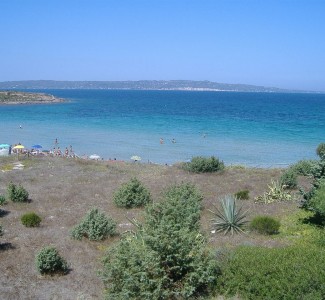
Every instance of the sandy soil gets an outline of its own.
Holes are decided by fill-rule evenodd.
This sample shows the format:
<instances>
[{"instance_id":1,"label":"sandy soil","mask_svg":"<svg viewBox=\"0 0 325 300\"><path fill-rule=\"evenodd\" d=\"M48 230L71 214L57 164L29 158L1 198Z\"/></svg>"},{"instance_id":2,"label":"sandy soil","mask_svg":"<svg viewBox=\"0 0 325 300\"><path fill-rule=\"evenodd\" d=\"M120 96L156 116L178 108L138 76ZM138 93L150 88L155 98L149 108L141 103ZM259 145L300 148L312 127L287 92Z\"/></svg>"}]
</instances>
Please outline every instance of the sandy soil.
<instances>
[{"instance_id":1,"label":"sandy soil","mask_svg":"<svg viewBox=\"0 0 325 300\"><path fill-rule=\"evenodd\" d=\"M215 249L226 246L231 247L246 243L271 247L286 243L278 239L249 234L232 236L211 234L211 215L208 211L219 198L227 194L232 194L243 189L250 190L250 200L240 201L248 213L248 219L258 214L268 214L279 218L298 209L296 203L279 203L268 205L254 203L254 197L264 192L272 179L278 179L283 171L279 169L253 169L231 168L219 174L191 174L175 166L171 167L145 164L116 162L101 162L45 157L20 160L24 166L23 170L1 171L9 170L16 158L0 158L0 194L6 194L6 189L10 181L24 186L30 194L31 202L26 204L8 203L2 207L0 222L4 229L4 234L0 239L0 299L102 299L104 287L97 273L100 268L105 249L118 240L118 237L108 239L102 242L77 241L70 238L69 233L73 226L77 224L88 210L93 207L98 207L114 218L119 224L118 229L120 233L131 228L126 216L141 220L143 209L133 209L129 210L117 208L112 201L113 192L118 189L122 183L126 182L135 175L149 188L155 201L160 201L164 190L169 186L176 183L191 182L199 188L204 196L202 216L202 229L208 237L209 245ZM54 245L70 265L71 271L66 276L40 276L35 267L35 255L43 246ZM27 228L22 225L20 219L21 215L32 210L43 218L40 228Z\"/></svg>"}]
</instances>

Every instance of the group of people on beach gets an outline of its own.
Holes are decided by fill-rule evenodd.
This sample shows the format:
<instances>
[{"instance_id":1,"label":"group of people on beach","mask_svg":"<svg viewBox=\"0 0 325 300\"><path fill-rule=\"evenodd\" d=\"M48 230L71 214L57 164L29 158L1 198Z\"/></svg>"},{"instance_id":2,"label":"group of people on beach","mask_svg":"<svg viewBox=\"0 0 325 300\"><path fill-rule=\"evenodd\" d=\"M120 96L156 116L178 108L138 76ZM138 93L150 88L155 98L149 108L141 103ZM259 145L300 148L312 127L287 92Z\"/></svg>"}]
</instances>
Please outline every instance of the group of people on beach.
<instances>
[{"instance_id":1,"label":"group of people on beach","mask_svg":"<svg viewBox=\"0 0 325 300\"><path fill-rule=\"evenodd\" d=\"M70 145L68 150L68 146L67 148L66 146L64 151L60 150L62 149L58 146L59 144L57 137L54 142L54 146L53 149L49 150L51 151L49 152L51 156L68 157L75 157L75 154L73 150L71 145Z\"/></svg>"}]
</instances>

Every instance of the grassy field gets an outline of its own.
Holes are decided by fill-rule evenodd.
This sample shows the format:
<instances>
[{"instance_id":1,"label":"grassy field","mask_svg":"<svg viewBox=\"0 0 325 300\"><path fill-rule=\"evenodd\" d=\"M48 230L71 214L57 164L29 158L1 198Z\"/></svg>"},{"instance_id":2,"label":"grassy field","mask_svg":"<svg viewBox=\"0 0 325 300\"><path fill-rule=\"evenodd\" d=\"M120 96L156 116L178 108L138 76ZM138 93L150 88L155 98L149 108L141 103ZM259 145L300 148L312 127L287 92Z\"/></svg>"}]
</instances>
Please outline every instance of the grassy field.
<instances>
[{"instance_id":1,"label":"grassy field","mask_svg":"<svg viewBox=\"0 0 325 300\"><path fill-rule=\"evenodd\" d=\"M129 209L117 208L112 200L113 194L122 184L135 176L149 189L155 201L161 201L162 195L166 188L176 183L188 182L195 184L204 196L201 223L202 230L208 238L209 246L214 249L222 247L232 248L239 245L251 244L269 247L278 247L292 243L286 234L280 234L274 237L251 233L231 236L211 233L211 214L208 210L223 196L247 189L250 191L250 199L239 201L247 212L248 220L257 215L272 215L285 223L288 217L298 212L297 201L268 204L255 203L254 198L264 192L272 180L278 180L284 170L279 169L249 169L238 167L226 168L222 173L206 174L195 174L187 172L176 166L166 166L132 163L80 160L46 157L22 159L21 163L25 166L23 170L11 170L16 157L0 158L0 194L5 195L8 183L22 184L29 193L31 201L25 204L9 202L3 206L0 221L5 233L0 239L0 299L102 299L104 286L97 275L105 249L117 241L119 237L110 238L102 242L79 241L71 239L69 233L73 226L79 223L81 219L90 208L97 206L117 221L119 234L132 228L127 218L136 218L141 221L143 209ZM54 245L70 265L70 272L64 276L40 276L35 267L35 255L43 246ZM36 228L27 228L21 224L20 218L24 213L33 211L42 217L41 227ZM300 185L308 186L308 178L300 177Z\"/></svg>"}]
</instances>

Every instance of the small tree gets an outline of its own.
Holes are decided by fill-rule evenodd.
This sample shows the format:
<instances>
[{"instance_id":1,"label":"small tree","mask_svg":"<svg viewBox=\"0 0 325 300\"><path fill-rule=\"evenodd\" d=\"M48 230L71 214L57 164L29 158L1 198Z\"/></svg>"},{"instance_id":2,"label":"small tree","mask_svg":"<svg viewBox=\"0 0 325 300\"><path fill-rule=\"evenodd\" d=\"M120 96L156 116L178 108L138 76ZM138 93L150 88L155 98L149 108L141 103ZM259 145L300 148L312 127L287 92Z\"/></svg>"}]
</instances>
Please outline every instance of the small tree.
<instances>
[{"instance_id":1,"label":"small tree","mask_svg":"<svg viewBox=\"0 0 325 300\"><path fill-rule=\"evenodd\" d=\"M53 275L51 274L59 273L64 274L68 272L68 267L67 263L59 254L57 250L53 247L49 246L50 247L45 247L38 252L35 258L35 262L37 270L42 274L48 274Z\"/></svg>"},{"instance_id":2,"label":"small tree","mask_svg":"<svg viewBox=\"0 0 325 300\"><path fill-rule=\"evenodd\" d=\"M322 144L319 144L316 150L317 155L321 158L319 159L325 159L325 143L320 143Z\"/></svg>"},{"instance_id":3,"label":"small tree","mask_svg":"<svg viewBox=\"0 0 325 300\"><path fill-rule=\"evenodd\" d=\"M184 164L183 166L185 170L196 173L205 173L216 172L224 170L225 167L223 161L221 161L217 158L213 156L212 156L208 158L200 156L196 156L198 157L193 157L190 162Z\"/></svg>"},{"instance_id":4,"label":"small tree","mask_svg":"<svg viewBox=\"0 0 325 300\"><path fill-rule=\"evenodd\" d=\"M84 237L88 238L90 240L96 240L96 241L105 239L109 236L116 234L116 222L111 218L107 216L102 212L101 212L96 208L92 208L86 215L81 222L81 223L76 226L72 229L71 234L72 238L80 240Z\"/></svg>"},{"instance_id":5,"label":"small tree","mask_svg":"<svg viewBox=\"0 0 325 300\"><path fill-rule=\"evenodd\" d=\"M123 184L117 192L116 191L113 197L113 200L118 207L132 208L133 207L140 207L145 205L151 202L151 196L149 190L146 188L144 186L137 178L133 178L127 183Z\"/></svg>"},{"instance_id":6,"label":"small tree","mask_svg":"<svg viewBox=\"0 0 325 300\"><path fill-rule=\"evenodd\" d=\"M26 190L22 185L17 186L11 182L11 184L10 182L7 189L8 191L8 199L14 202L28 202L29 193Z\"/></svg>"}]
</instances>

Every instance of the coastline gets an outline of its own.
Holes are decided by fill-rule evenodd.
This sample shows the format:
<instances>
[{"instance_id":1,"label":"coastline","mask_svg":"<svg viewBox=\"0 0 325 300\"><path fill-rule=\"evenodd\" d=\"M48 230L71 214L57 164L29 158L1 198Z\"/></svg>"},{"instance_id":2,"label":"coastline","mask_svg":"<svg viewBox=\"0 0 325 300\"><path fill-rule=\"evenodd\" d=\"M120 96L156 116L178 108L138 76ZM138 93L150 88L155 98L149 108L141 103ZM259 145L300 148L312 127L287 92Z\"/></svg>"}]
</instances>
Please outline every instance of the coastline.
<instances>
[{"instance_id":1,"label":"coastline","mask_svg":"<svg viewBox=\"0 0 325 300\"><path fill-rule=\"evenodd\" d=\"M66 102L66 100L62 98L55 97L54 95L43 93L20 92L18 91L0 91L0 105L10 105L31 104L44 104L59 103Z\"/></svg>"}]
</instances>

